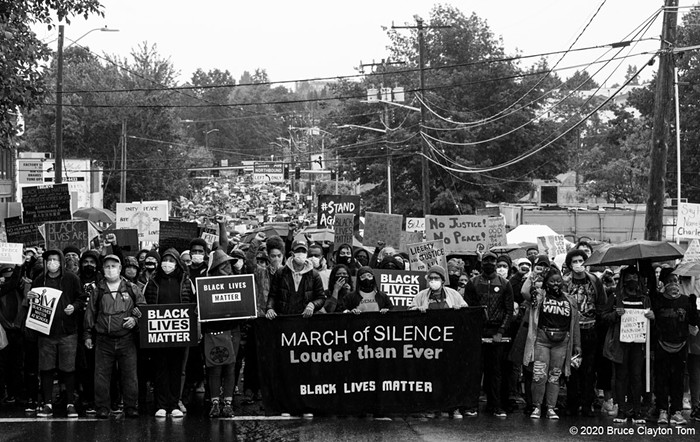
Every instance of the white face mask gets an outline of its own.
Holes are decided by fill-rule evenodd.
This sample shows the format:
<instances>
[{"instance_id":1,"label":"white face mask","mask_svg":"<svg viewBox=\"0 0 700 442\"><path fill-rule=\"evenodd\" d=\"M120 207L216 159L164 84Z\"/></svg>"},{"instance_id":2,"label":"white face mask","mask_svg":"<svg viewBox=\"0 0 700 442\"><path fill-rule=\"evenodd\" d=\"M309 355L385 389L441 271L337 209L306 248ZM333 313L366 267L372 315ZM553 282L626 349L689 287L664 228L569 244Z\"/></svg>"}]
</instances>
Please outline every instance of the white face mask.
<instances>
[{"instance_id":1,"label":"white face mask","mask_svg":"<svg viewBox=\"0 0 700 442\"><path fill-rule=\"evenodd\" d=\"M165 274L169 274L173 272L175 268L175 263L171 262L162 262L161 265L161 267Z\"/></svg>"},{"instance_id":2,"label":"white face mask","mask_svg":"<svg viewBox=\"0 0 700 442\"><path fill-rule=\"evenodd\" d=\"M442 286L442 282L440 281L430 280L429 282L429 286L431 290L435 291L440 289Z\"/></svg>"},{"instance_id":3,"label":"white face mask","mask_svg":"<svg viewBox=\"0 0 700 442\"><path fill-rule=\"evenodd\" d=\"M583 264L572 264L572 271L576 273L581 273L585 271Z\"/></svg>"},{"instance_id":4,"label":"white face mask","mask_svg":"<svg viewBox=\"0 0 700 442\"><path fill-rule=\"evenodd\" d=\"M244 263L243 260L239 259L239 260L235 262L233 266L234 266L235 269L240 270L243 266Z\"/></svg>"},{"instance_id":5,"label":"white face mask","mask_svg":"<svg viewBox=\"0 0 700 442\"><path fill-rule=\"evenodd\" d=\"M58 272L60 265L58 262L50 261L52 262L47 263L47 270L52 273Z\"/></svg>"},{"instance_id":6,"label":"white face mask","mask_svg":"<svg viewBox=\"0 0 700 442\"><path fill-rule=\"evenodd\" d=\"M118 278L119 276L119 269L117 268L105 268L104 271L104 275L106 279L110 280L114 280Z\"/></svg>"},{"instance_id":7,"label":"white face mask","mask_svg":"<svg viewBox=\"0 0 700 442\"><path fill-rule=\"evenodd\" d=\"M496 271L497 274L502 277L507 278L508 274L508 269L502 268L497 268Z\"/></svg>"},{"instance_id":8,"label":"white face mask","mask_svg":"<svg viewBox=\"0 0 700 442\"><path fill-rule=\"evenodd\" d=\"M318 268L320 265L320 258L318 257L312 257L308 259L312 264L314 268Z\"/></svg>"},{"instance_id":9,"label":"white face mask","mask_svg":"<svg viewBox=\"0 0 700 442\"><path fill-rule=\"evenodd\" d=\"M191 254L191 259L193 264L201 264L204 260L204 255L198 254Z\"/></svg>"},{"instance_id":10,"label":"white face mask","mask_svg":"<svg viewBox=\"0 0 700 442\"><path fill-rule=\"evenodd\" d=\"M305 252L297 252L295 253L294 254L294 261L298 264L302 264L306 261L307 257L307 253Z\"/></svg>"}]
</instances>

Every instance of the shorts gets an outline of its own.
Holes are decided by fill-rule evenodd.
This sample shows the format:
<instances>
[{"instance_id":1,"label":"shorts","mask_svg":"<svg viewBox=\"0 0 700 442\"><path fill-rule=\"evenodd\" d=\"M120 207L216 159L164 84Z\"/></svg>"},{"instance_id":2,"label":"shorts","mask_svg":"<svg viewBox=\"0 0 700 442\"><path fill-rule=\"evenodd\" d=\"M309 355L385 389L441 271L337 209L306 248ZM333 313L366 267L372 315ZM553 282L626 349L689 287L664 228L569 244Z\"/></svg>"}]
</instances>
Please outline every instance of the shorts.
<instances>
[{"instance_id":1,"label":"shorts","mask_svg":"<svg viewBox=\"0 0 700 442\"><path fill-rule=\"evenodd\" d=\"M53 370L57 368L61 371L66 372L71 372L75 371L76 356L78 341L78 334L57 337L47 336L39 336L38 340L39 354L39 371L46 371Z\"/></svg>"}]
</instances>

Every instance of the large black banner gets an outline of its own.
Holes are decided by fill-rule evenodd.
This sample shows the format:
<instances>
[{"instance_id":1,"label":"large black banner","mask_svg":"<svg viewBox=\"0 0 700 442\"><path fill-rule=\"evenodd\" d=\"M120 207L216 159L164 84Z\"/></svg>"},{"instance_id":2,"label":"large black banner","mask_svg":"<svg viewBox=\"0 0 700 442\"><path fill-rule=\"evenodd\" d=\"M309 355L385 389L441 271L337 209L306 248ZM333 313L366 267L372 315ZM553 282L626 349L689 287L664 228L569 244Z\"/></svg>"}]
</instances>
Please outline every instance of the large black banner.
<instances>
[{"instance_id":1,"label":"large black banner","mask_svg":"<svg viewBox=\"0 0 700 442\"><path fill-rule=\"evenodd\" d=\"M445 410L464 405L479 392L479 367L483 313L482 308L466 308L459 310L430 310L425 313L410 311L378 313L316 315L308 319L297 316L280 316L273 320L260 318L255 321L259 368L265 412L269 415L284 413L299 414L307 412L319 414L402 413Z\"/></svg>"}]
</instances>

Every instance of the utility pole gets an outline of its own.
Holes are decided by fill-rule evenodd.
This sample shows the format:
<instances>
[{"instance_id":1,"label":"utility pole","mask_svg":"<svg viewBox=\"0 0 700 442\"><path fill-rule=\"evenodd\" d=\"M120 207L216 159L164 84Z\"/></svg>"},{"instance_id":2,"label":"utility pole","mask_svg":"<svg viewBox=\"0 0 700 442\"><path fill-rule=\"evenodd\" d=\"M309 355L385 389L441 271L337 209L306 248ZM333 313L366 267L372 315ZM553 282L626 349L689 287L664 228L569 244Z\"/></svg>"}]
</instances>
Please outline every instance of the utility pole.
<instances>
[{"instance_id":1,"label":"utility pole","mask_svg":"<svg viewBox=\"0 0 700 442\"><path fill-rule=\"evenodd\" d=\"M423 103L424 99L425 85L425 59L424 55L425 51L424 36L425 29L436 29L449 28L452 26L424 26L423 19L415 15L416 26L396 26L392 25L392 29L418 29L419 57L419 92L421 96L421 130L425 126L426 120L426 109ZM423 216L430 214L430 185L428 161L427 162L428 148L427 143L423 138L421 148L422 155L421 160L422 178L421 180L422 184Z\"/></svg>"},{"instance_id":2,"label":"utility pole","mask_svg":"<svg viewBox=\"0 0 700 442\"><path fill-rule=\"evenodd\" d=\"M671 118L672 107L671 98L673 94L673 55L672 50L676 40L677 14L678 0L665 0L664 15L662 28L661 45L659 56L659 67L657 72L652 134L652 143L650 153L650 161L651 165L649 173L648 196L646 207L645 234L645 239L660 241L663 235L663 217L668 147L670 136L669 126Z\"/></svg>"},{"instance_id":3,"label":"utility pole","mask_svg":"<svg viewBox=\"0 0 700 442\"><path fill-rule=\"evenodd\" d=\"M57 68L56 99L56 134L55 157L55 162L54 169L55 173L54 184L62 184L63 157L62 128L62 100L63 96L62 92L63 74L63 51L64 29L64 25L59 25L58 30Z\"/></svg>"},{"instance_id":4,"label":"utility pole","mask_svg":"<svg viewBox=\"0 0 700 442\"><path fill-rule=\"evenodd\" d=\"M122 122L122 139L121 152L120 193L120 202L125 203L126 201L126 190L127 168L127 137L126 122L125 118Z\"/></svg>"}]
</instances>

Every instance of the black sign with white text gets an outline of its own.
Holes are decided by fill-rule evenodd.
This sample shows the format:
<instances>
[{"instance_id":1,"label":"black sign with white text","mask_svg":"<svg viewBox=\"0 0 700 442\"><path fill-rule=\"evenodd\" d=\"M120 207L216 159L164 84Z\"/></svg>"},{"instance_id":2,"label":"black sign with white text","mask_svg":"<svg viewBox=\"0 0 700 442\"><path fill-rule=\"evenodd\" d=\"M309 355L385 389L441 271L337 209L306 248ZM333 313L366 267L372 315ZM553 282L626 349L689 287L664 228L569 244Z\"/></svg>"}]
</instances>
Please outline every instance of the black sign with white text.
<instances>
[{"instance_id":1,"label":"black sign with white text","mask_svg":"<svg viewBox=\"0 0 700 442\"><path fill-rule=\"evenodd\" d=\"M198 345L196 304L162 304L160 305L147 305L139 306L142 315L139 321L140 343L141 348L157 348L184 347Z\"/></svg>"}]
</instances>

